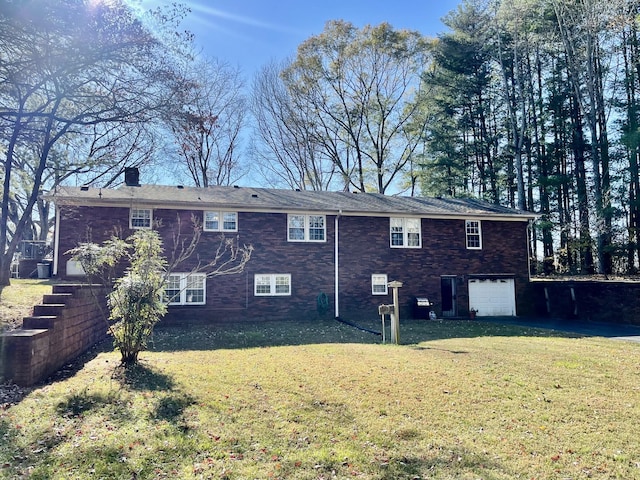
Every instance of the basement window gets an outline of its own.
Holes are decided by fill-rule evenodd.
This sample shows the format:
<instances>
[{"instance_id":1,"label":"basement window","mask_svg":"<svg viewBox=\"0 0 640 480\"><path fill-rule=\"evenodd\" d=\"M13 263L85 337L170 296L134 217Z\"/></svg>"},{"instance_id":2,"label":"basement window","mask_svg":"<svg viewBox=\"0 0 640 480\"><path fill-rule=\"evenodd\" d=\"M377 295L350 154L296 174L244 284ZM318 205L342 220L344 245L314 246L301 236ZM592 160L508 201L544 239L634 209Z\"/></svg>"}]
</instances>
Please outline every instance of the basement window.
<instances>
[{"instance_id":1,"label":"basement window","mask_svg":"<svg viewBox=\"0 0 640 480\"><path fill-rule=\"evenodd\" d=\"M371 278L372 290L372 295L388 295L388 283L386 274L373 274Z\"/></svg>"},{"instance_id":2,"label":"basement window","mask_svg":"<svg viewBox=\"0 0 640 480\"><path fill-rule=\"evenodd\" d=\"M170 305L204 305L206 301L206 275L198 273L173 273L168 276L165 288L164 301Z\"/></svg>"},{"instance_id":3,"label":"basement window","mask_svg":"<svg viewBox=\"0 0 640 480\"><path fill-rule=\"evenodd\" d=\"M291 296L291 274L256 274L254 278L254 292L255 296Z\"/></svg>"}]
</instances>

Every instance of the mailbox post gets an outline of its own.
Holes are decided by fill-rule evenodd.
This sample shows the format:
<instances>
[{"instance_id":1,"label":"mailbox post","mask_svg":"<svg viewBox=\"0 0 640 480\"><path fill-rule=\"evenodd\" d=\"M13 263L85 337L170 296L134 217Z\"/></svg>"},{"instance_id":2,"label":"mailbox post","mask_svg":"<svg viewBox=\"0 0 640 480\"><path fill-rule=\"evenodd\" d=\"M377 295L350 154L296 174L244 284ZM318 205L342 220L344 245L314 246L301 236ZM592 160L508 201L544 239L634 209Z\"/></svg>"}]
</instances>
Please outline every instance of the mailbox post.
<instances>
[{"instance_id":1,"label":"mailbox post","mask_svg":"<svg viewBox=\"0 0 640 480\"><path fill-rule=\"evenodd\" d=\"M398 289L402 287L403 283L399 281L393 281L388 283L388 287L392 288L393 298L393 310L391 313L391 337L392 341L396 344L400 344L399 327L399 294Z\"/></svg>"},{"instance_id":2,"label":"mailbox post","mask_svg":"<svg viewBox=\"0 0 640 480\"><path fill-rule=\"evenodd\" d=\"M381 315L382 329L382 343L386 345L386 333L385 316L389 314L390 314L393 309L393 305L388 305L383 304L378 307L379 312L380 317Z\"/></svg>"}]
</instances>

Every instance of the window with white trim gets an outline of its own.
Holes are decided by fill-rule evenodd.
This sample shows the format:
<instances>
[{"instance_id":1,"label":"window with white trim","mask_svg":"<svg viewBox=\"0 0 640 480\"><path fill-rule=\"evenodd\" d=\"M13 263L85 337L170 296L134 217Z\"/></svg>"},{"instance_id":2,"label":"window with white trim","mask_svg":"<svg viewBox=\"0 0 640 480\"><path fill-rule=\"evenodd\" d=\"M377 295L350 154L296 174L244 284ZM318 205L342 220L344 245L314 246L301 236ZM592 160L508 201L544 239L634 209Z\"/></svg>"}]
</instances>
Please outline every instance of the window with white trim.
<instances>
[{"instance_id":1,"label":"window with white trim","mask_svg":"<svg viewBox=\"0 0 640 480\"><path fill-rule=\"evenodd\" d=\"M229 232L234 232L238 230L238 225L237 212L217 211L204 211L204 218L203 227L204 231Z\"/></svg>"},{"instance_id":2,"label":"window with white trim","mask_svg":"<svg viewBox=\"0 0 640 480\"><path fill-rule=\"evenodd\" d=\"M391 217L390 220L390 243L392 248L421 248L421 218Z\"/></svg>"},{"instance_id":3,"label":"window with white trim","mask_svg":"<svg viewBox=\"0 0 640 480\"><path fill-rule=\"evenodd\" d=\"M386 274L373 274L371 278L372 291L372 295L388 295L388 283Z\"/></svg>"},{"instance_id":4,"label":"window with white trim","mask_svg":"<svg viewBox=\"0 0 640 480\"><path fill-rule=\"evenodd\" d=\"M254 277L254 292L255 296L291 296L291 274L256 274Z\"/></svg>"},{"instance_id":5,"label":"window with white trim","mask_svg":"<svg viewBox=\"0 0 640 480\"><path fill-rule=\"evenodd\" d=\"M146 208L130 208L130 229L150 229L152 226L152 209Z\"/></svg>"},{"instance_id":6,"label":"window with white trim","mask_svg":"<svg viewBox=\"0 0 640 480\"><path fill-rule=\"evenodd\" d=\"M466 249L482 249L481 224L480 220L465 220L466 244Z\"/></svg>"},{"instance_id":7,"label":"window with white trim","mask_svg":"<svg viewBox=\"0 0 640 480\"><path fill-rule=\"evenodd\" d=\"M322 242L326 241L326 217L323 215L312 215L288 214L288 241L293 242Z\"/></svg>"},{"instance_id":8,"label":"window with white trim","mask_svg":"<svg viewBox=\"0 0 640 480\"><path fill-rule=\"evenodd\" d=\"M206 275L199 273L173 273L168 276L165 288L164 301L171 305L204 305L206 301Z\"/></svg>"}]
</instances>

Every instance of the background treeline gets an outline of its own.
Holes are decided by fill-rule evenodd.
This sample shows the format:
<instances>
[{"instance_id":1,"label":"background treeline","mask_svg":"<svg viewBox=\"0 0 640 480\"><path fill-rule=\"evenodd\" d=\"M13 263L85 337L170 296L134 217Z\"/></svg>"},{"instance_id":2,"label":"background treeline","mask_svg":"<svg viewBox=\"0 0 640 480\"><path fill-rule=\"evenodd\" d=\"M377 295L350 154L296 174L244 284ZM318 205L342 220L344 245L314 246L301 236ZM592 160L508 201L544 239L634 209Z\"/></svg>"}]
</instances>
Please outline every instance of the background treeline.
<instances>
[{"instance_id":1,"label":"background treeline","mask_svg":"<svg viewBox=\"0 0 640 480\"><path fill-rule=\"evenodd\" d=\"M637 28L640 2L624 0L511 0L507 1L465 1L443 20L449 30L430 40L415 32L395 30L386 24L359 29L344 21L329 22L324 32L302 43L294 59L266 67L256 78L252 94L258 144L251 156L274 178L293 188L344 189L443 196L471 196L541 214L533 230L531 254L537 273L637 273L639 265L638 101L640 65Z\"/></svg>"},{"instance_id":2,"label":"background treeline","mask_svg":"<svg viewBox=\"0 0 640 480\"><path fill-rule=\"evenodd\" d=\"M433 195L470 195L542 214L535 227L534 257L544 259L538 266L539 273L638 273L638 237L640 217L638 159L638 96L640 88L640 56L638 32L639 1L609 0L507 0L487 3L465 2L444 20L450 31L439 36L434 45L434 62L424 79L432 88L422 104L428 116L419 182L423 193Z\"/></svg>"}]
</instances>

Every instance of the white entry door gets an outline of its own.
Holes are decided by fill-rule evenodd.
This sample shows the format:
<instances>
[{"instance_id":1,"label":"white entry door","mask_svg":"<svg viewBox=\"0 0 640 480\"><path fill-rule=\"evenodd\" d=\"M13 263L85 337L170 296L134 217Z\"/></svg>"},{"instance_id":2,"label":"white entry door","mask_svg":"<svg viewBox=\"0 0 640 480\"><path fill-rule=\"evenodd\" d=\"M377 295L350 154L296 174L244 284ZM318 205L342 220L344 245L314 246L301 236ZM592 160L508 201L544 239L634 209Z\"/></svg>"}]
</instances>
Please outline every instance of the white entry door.
<instances>
[{"instance_id":1,"label":"white entry door","mask_svg":"<svg viewBox=\"0 0 640 480\"><path fill-rule=\"evenodd\" d=\"M514 279L504 278L499 279L469 279L469 308L475 310L478 316L516 316L515 287Z\"/></svg>"}]
</instances>

